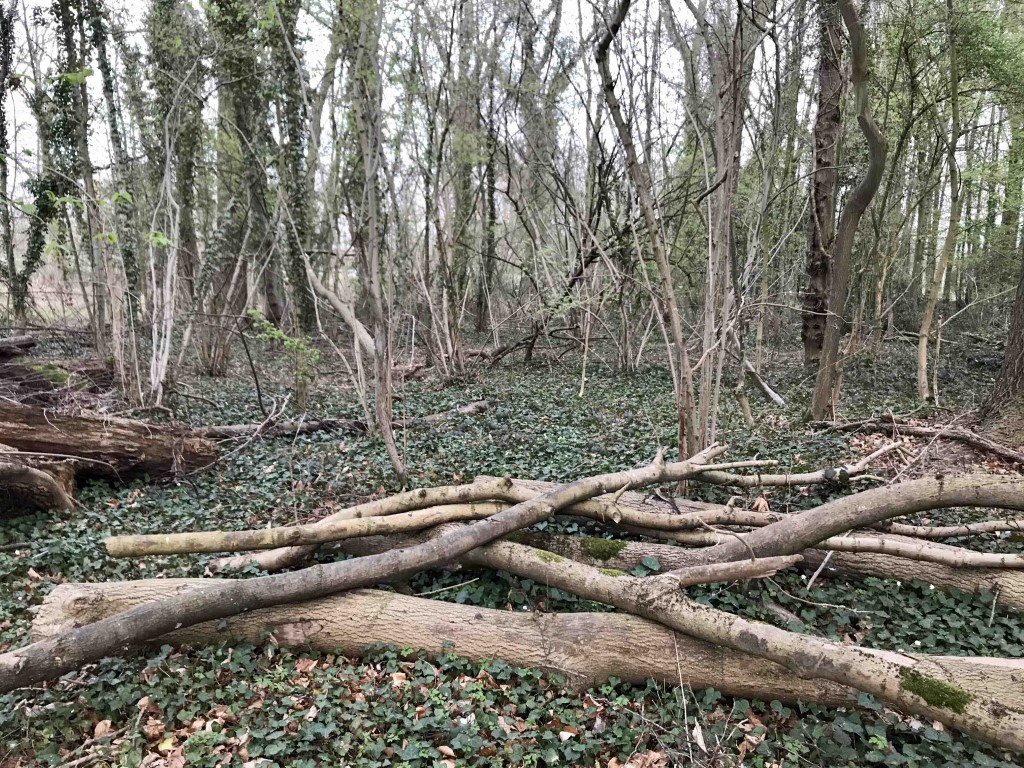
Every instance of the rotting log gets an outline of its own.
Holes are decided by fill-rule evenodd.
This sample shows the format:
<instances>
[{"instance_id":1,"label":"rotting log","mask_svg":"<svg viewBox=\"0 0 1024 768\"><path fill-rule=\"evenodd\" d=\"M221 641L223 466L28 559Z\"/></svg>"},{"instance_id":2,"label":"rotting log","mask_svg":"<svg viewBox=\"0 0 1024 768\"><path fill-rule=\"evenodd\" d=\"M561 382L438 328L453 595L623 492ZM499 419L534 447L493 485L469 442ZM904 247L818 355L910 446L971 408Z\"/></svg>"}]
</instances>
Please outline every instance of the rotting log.
<instances>
[{"instance_id":1,"label":"rotting log","mask_svg":"<svg viewBox=\"0 0 1024 768\"><path fill-rule=\"evenodd\" d=\"M217 453L213 443L186 430L154 425L139 421L93 415L72 415L50 410L0 402L0 442L27 453L43 454L51 457L80 459L79 476L123 480L144 475L160 478L205 467L216 461Z\"/></svg>"},{"instance_id":2,"label":"rotting log","mask_svg":"<svg viewBox=\"0 0 1024 768\"><path fill-rule=\"evenodd\" d=\"M28 335L18 335L0 339L0 360L7 359L27 354L39 342L35 337Z\"/></svg>"},{"instance_id":3,"label":"rotting log","mask_svg":"<svg viewBox=\"0 0 1024 768\"><path fill-rule=\"evenodd\" d=\"M713 687L737 697L837 705L851 704L855 691L824 681L800 679L779 665L675 633L654 622L622 613L536 613L477 608L376 590L358 590L313 601L264 609L227 619L224 628L208 622L163 636L160 643L196 645L220 643L229 638L258 645L270 637L275 644L355 656L370 644L384 644L421 649L436 656L449 651L474 660L503 660L515 666L536 667L565 676L570 685L583 689L614 677L638 684L650 678L677 686L681 681L695 689ZM76 626L94 622L183 590L205 586L207 579L160 579L156 580L58 585L46 598L32 621L32 639L40 641Z\"/></svg>"},{"instance_id":4,"label":"rotting log","mask_svg":"<svg viewBox=\"0 0 1024 768\"><path fill-rule=\"evenodd\" d=\"M262 424L248 424L218 425L195 428L194 432L203 437L213 439L230 439L244 437L290 437L324 431L339 431L362 434L368 431L365 421L348 419L309 419L300 421L296 420L273 421Z\"/></svg>"},{"instance_id":5,"label":"rotting log","mask_svg":"<svg viewBox=\"0 0 1024 768\"><path fill-rule=\"evenodd\" d=\"M0 453L0 519L21 515L40 510L71 510L73 506L74 472L67 462L55 462L40 468L18 460L18 454Z\"/></svg>"}]
</instances>

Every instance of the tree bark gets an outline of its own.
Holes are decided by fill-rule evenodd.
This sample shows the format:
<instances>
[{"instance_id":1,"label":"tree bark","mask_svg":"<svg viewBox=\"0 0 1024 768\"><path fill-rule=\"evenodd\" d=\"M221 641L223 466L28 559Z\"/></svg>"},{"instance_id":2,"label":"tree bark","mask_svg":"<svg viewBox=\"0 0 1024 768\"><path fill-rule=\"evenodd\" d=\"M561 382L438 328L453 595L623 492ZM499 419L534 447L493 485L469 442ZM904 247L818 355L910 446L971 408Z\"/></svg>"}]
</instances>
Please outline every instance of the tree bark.
<instances>
[{"instance_id":1,"label":"tree bark","mask_svg":"<svg viewBox=\"0 0 1024 768\"><path fill-rule=\"evenodd\" d=\"M166 477L182 472L195 470L212 464L218 457L213 443L183 430L119 418L95 416L72 416L46 410L0 402L0 441L20 451L50 454L81 459L82 463L79 471L80 476L123 480L148 474L152 477Z\"/></svg>"},{"instance_id":2,"label":"tree bark","mask_svg":"<svg viewBox=\"0 0 1024 768\"><path fill-rule=\"evenodd\" d=\"M688 341L683 330L682 317L674 286L660 215L655 197L652 177L647 165L638 155L629 127L626 123L616 95L608 60L610 47L630 8L631 0L622 0L595 51L595 59L601 76L603 93L619 139L623 147L627 167L650 240L651 251L659 274L661 286L660 309L667 315L671 344L668 349L675 393L678 427L678 448L681 457L692 455L702 448L694 404L692 375L687 348Z\"/></svg>"},{"instance_id":3,"label":"tree bark","mask_svg":"<svg viewBox=\"0 0 1024 768\"><path fill-rule=\"evenodd\" d=\"M178 629L264 607L317 598L407 576L453 560L478 547L547 518L553 511L626 486L643 486L664 482L678 482L694 475L701 463L722 452L721 447L703 452L687 462L665 464L661 455L647 467L582 479L512 507L485 520L449 532L445 535L403 550L312 567L298 572L250 579L213 581L205 589L165 599L0 655L0 691L5 692L46 679Z\"/></svg>"},{"instance_id":4,"label":"tree bark","mask_svg":"<svg viewBox=\"0 0 1024 768\"><path fill-rule=\"evenodd\" d=\"M928 563L887 554L841 552L832 550L825 568L825 576L862 577L869 576L908 582L919 580L943 589L957 589L967 593L989 590L999 608L1024 610L1024 572L995 568L960 568L942 564ZM524 544L554 552L565 557L597 567L630 572L646 558L655 558L665 571L691 566L692 560L687 549L672 544L616 541L575 536L528 534L518 539ZM365 543L376 547L400 545L397 540L387 545L384 539L376 540L363 539L342 544L342 550L351 554L366 554ZM813 571L821 565L828 553L825 549L803 549L800 567ZM959 553L970 552L961 548L940 544L931 544L937 549Z\"/></svg>"},{"instance_id":5,"label":"tree bark","mask_svg":"<svg viewBox=\"0 0 1024 768\"><path fill-rule=\"evenodd\" d=\"M841 44L839 10L835 0L824 0L820 3L818 83L817 110L814 128L814 171L811 181L811 194L806 272L807 281L802 304L802 334L805 366L817 366L823 345L827 316L832 252L835 236L835 198L838 173L836 166L837 150L841 132L841 101L843 89L843 74L841 66Z\"/></svg>"},{"instance_id":6,"label":"tree bark","mask_svg":"<svg viewBox=\"0 0 1024 768\"><path fill-rule=\"evenodd\" d=\"M28 353L39 342L35 337L28 335L19 335L0 339L0 360L4 360L24 355Z\"/></svg>"},{"instance_id":7,"label":"tree bark","mask_svg":"<svg viewBox=\"0 0 1024 768\"><path fill-rule=\"evenodd\" d=\"M839 349L851 270L850 265L856 231L863 215L878 189L882 179L887 151L885 139L875 124L871 113L868 84L869 70L867 46L863 25L851 0L838 0L840 11L849 33L852 59L852 84L856 98L858 123L867 142L869 153L869 167L867 173L850 195L841 214L836 237L825 334L810 413L813 419L822 419L833 401L839 373Z\"/></svg>"},{"instance_id":8,"label":"tree bark","mask_svg":"<svg viewBox=\"0 0 1024 768\"><path fill-rule=\"evenodd\" d=\"M928 353L929 337L947 269L956 246L964 200L960 174L956 157L957 146L962 132L959 108L959 92L960 84L956 51L952 0L946 0L946 41L949 58L949 92L951 115L951 132L947 144L947 162L950 190L950 219L931 279L927 298L924 306L918 341L917 372L917 395L922 402L927 401L931 398L928 374Z\"/></svg>"},{"instance_id":9,"label":"tree bark","mask_svg":"<svg viewBox=\"0 0 1024 768\"><path fill-rule=\"evenodd\" d=\"M1024 448L1024 263L1019 282L1002 365L992 392L982 409L983 428L987 434L1007 444Z\"/></svg>"},{"instance_id":10,"label":"tree bark","mask_svg":"<svg viewBox=\"0 0 1024 768\"><path fill-rule=\"evenodd\" d=\"M685 684L694 689L714 687L731 696L848 706L854 699L855 691L828 682L797 678L784 667L674 632L652 621L625 614L513 612L454 604L374 590L356 590L315 601L263 609L228 619L226 628L210 622L174 632L159 641L175 644L220 644L227 639L260 645L268 636L281 645L354 656L376 643L423 649L433 655L454 652L474 660L501 659L516 666L536 667L565 676L572 687L587 688L613 677L638 684L651 678L671 685ZM33 619L32 636L35 642L185 590L203 588L209 580L161 579L94 584L61 584L50 593Z\"/></svg>"},{"instance_id":11,"label":"tree bark","mask_svg":"<svg viewBox=\"0 0 1024 768\"><path fill-rule=\"evenodd\" d=\"M0 519L17 516L35 511L58 510L72 510L74 505L73 500L75 481L74 465L70 462L42 461L19 457L17 452L0 451Z\"/></svg>"}]
</instances>

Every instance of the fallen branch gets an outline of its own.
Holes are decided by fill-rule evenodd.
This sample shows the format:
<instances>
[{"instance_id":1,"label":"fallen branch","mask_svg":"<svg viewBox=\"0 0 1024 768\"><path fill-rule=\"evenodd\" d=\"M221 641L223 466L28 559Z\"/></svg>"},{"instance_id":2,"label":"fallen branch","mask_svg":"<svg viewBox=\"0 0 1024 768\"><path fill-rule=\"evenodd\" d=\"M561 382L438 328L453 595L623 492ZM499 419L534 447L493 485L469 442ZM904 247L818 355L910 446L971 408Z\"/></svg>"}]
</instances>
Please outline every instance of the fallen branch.
<instances>
[{"instance_id":1,"label":"fallen branch","mask_svg":"<svg viewBox=\"0 0 1024 768\"><path fill-rule=\"evenodd\" d=\"M861 577L870 576L886 579L909 582L916 580L944 589L956 589L971 595L983 590L991 591L997 606L1024 611L1024 572L1004 569L971 567L965 568L910 559L889 554L832 552L825 569L828 574ZM595 567L631 571L649 557L657 560L662 569L678 569L692 564L692 557L685 549L669 544L616 540L575 536L526 533L516 540ZM816 569L828 554L820 548L802 550L803 566ZM349 553L364 554L367 540L346 543L340 548ZM375 551L403 545L399 538L388 541L380 539L371 543ZM950 551L953 559L961 553L978 554L961 548L932 543L933 548Z\"/></svg>"},{"instance_id":2,"label":"fallen branch","mask_svg":"<svg viewBox=\"0 0 1024 768\"><path fill-rule=\"evenodd\" d=\"M872 419L842 424L828 424L829 428L839 431L860 432L883 432L895 437L906 436L951 440L963 443L982 452L994 455L1008 461L1024 465L1024 452L1011 448L961 427L947 427L935 428L906 424L896 420Z\"/></svg>"},{"instance_id":3,"label":"fallen branch","mask_svg":"<svg viewBox=\"0 0 1024 768\"><path fill-rule=\"evenodd\" d=\"M854 529L870 527L892 518L935 509L966 506L1024 510L1024 481L1014 478L981 474L951 477L923 478L892 486L871 489L831 501L807 511L789 515L775 523L756 529L741 537L731 536L715 546L689 553L693 565L742 559L750 556L765 557L799 553L829 538Z\"/></svg>"},{"instance_id":4,"label":"fallen branch","mask_svg":"<svg viewBox=\"0 0 1024 768\"><path fill-rule=\"evenodd\" d=\"M302 420L271 421L258 424L219 425L195 428L195 433L204 437L215 439L230 439L242 437L279 437L309 434L321 431L342 431L360 434L368 432L369 428L365 421L349 419L310 419ZM434 424L454 415L469 415L483 413L489 408L489 402L481 400L445 411L428 415L423 417L395 420L392 426L405 428L417 426Z\"/></svg>"},{"instance_id":5,"label":"fallen branch","mask_svg":"<svg viewBox=\"0 0 1024 768\"><path fill-rule=\"evenodd\" d=\"M719 471L709 471L702 474L696 479L701 482L739 487L786 486L819 484L837 480L844 482L864 474L872 461L900 447L902 443L898 441L882 447L855 463L846 465L837 469L825 469L813 472L790 474L764 474L742 475Z\"/></svg>"},{"instance_id":6,"label":"fallen branch","mask_svg":"<svg viewBox=\"0 0 1024 768\"><path fill-rule=\"evenodd\" d=\"M508 479L484 478L470 485L440 487L409 492L344 510L311 524L241 531L220 531L138 535L109 537L104 541L108 554L118 557L257 550L275 550L282 547L302 548L362 536L418 531L445 523L486 518L506 508L494 502L521 503L552 490L554 484L548 484L546 491L537 491ZM722 523L763 525L782 516L722 508L682 515L669 515L629 506L612 497L610 501L590 500L566 508L564 512L597 520L658 530L686 530L707 525L706 519ZM241 562L263 563L259 559L248 558Z\"/></svg>"},{"instance_id":7,"label":"fallen branch","mask_svg":"<svg viewBox=\"0 0 1024 768\"><path fill-rule=\"evenodd\" d=\"M522 545L501 542L468 554L464 560L502 570L634 613L691 636L778 663L801 677L824 679L867 692L905 712L931 717L974 737L1008 749L1024 751L1024 690L1019 681L1024 672L1024 659L936 658L857 647L790 632L743 618L691 601L677 587L686 570L643 579L606 574L595 568L568 560L552 562L549 554Z\"/></svg>"},{"instance_id":8,"label":"fallen branch","mask_svg":"<svg viewBox=\"0 0 1024 768\"><path fill-rule=\"evenodd\" d=\"M0 655L0 692L5 692L46 679L184 627L274 605L319 598L334 593L401 578L453 560L478 547L545 519L557 510L607 492L629 486L637 487L686 479L700 471L700 464L725 451L716 445L684 462L666 464L661 454L647 467L582 479L512 507L482 521L447 531L445 535L403 550L311 567L298 572L238 580L222 580L201 589L167 598Z\"/></svg>"},{"instance_id":9,"label":"fallen branch","mask_svg":"<svg viewBox=\"0 0 1024 768\"><path fill-rule=\"evenodd\" d=\"M195 432L204 437L214 439L230 439L242 437L277 437L303 435L323 431L341 431L362 434L368 432L366 421L346 419L311 419L309 420L288 420L255 424L218 425L195 428Z\"/></svg>"},{"instance_id":10,"label":"fallen branch","mask_svg":"<svg viewBox=\"0 0 1024 768\"><path fill-rule=\"evenodd\" d=\"M768 401L779 407L784 407L786 403L783 397L774 390L763 377L759 374L754 366L749 361L744 358L743 362L746 373L754 382Z\"/></svg>"}]
</instances>

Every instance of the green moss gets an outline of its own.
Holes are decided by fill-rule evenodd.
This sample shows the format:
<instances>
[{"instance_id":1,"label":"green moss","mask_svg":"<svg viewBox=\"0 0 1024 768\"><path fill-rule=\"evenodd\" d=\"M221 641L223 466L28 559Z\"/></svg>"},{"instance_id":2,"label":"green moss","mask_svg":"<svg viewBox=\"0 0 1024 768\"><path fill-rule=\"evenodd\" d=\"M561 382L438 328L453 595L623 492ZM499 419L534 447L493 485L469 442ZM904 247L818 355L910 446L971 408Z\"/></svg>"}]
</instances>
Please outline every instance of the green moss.
<instances>
[{"instance_id":1,"label":"green moss","mask_svg":"<svg viewBox=\"0 0 1024 768\"><path fill-rule=\"evenodd\" d=\"M544 562L549 563L561 562L565 559L554 553L544 550L539 550L536 556Z\"/></svg>"},{"instance_id":2,"label":"green moss","mask_svg":"<svg viewBox=\"0 0 1024 768\"><path fill-rule=\"evenodd\" d=\"M68 372L56 365L51 363L40 363L26 366L32 371L39 374L56 386L65 386L68 384L69 376Z\"/></svg>"},{"instance_id":3,"label":"green moss","mask_svg":"<svg viewBox=\"0 0 1024 768\"><path fill-rule=\"evenodd\" d=\"M619 577L628 575L624 571L613 569L609 569L603 568L598 570L604 575L612 577Z\"/></svg>"},{"instance_id":4,"label":"green moss","mask_svg":"<svg viewBox=\"0 0 1024 768\"><path fill-rule=\"evenodd\" d=\"M902 686L905 690L918 696L930 705L962 714L973 697L961 688L944 681L924 675L910 668L904 668L901 673Z\"/></svg>"},{"instance_id":5,"label":"green moss","mask_svg":"<svg viewBox=\"0 0 1024 768\"><path fill-rule=\"evenodd\" d=\"M583 540L582 547L585 554L594 559L602 561L606 561L616 556L627 546L627 542L623 541L602 538L588 537Z\"/></svg>"}]
</instances>

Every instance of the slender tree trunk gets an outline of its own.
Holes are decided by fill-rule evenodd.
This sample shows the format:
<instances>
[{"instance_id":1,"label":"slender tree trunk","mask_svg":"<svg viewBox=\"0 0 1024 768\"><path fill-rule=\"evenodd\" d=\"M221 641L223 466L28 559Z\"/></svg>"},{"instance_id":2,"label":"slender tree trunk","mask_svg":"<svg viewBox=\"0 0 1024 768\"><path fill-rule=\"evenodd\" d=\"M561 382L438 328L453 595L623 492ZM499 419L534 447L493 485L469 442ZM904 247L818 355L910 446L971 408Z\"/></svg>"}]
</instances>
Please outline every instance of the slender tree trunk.
<instances>
[{"instance_id":1,"label":"slender tree trunk","mask_svg":"<svg viewBox=\"0 0 1024 768\"><path fill-rule=\"evenodd\" d=\"M824 418L834 397L839 374L839 348L851 274L850 264L856 231L863 215L878 189L883 174L887 150L885 139L876 126L871 113L868 88L869 64L865 32L852 0L839 0L839 7L850 38L852 65L852 83L856 101L858 122L868 144L869 166L867 173L850 195L843 209L837 231L825 337L810 412L811 418L818 420Z\"/></svg>"},{"instance_id":2,"label":"slender tree trunk","mask_svg":"<svg viewBox=\"0 0 1024 768\"><path fill-rule=\"evenodd\" d=\"M949 58L949 81L951 120L950 136L947 145L947 163L950 191L950 219L942 246L932 276L919 330L917 364L917 396L923 403L931 399L928 372L928 349L935 313L940 297L947 269L956 246L964 200L959 169L956 156L957 147L961 134L959 103L959 78L957 56L955 44L954 13L952 0L946 0L946 39Z\"/></svg>"},{"instance_id":3,"label":"slender tree trunk","mask_svg":"<svg viewBox=\"0 0 1024 768\"><path fill-rule=\"evenodd\" d=\"M379 28L381 17L377 0L362 0L352 20L352 73L354 122L359 148L357 166L362 183L352 193L360 195L352 224L353 238L361 263L360 271L373 319L375 386L375 418L392 464L401 482L406 482L407 472L396 446L392 424L392 351L391 326L385 281L387 274L385 263L387 246L383 234L383 220L380 212L381 196L379 177L382 151L381 110L382 89L379 53Z\"/></svg>"},{"instance_id":4,"label":"slender tree trunk","mask_svg":"<svg viewBox=\"0 0 1024 768\"><path fill-rule=\"evenodd\" d=\"M12 310L16 310L14 320L19 323L23 321L23 312L17 312L19 308L23 310L25 301L17 301L19 276L14 253L13 231L10 205L9 172L10 142L7 116L8 94L12 72L15 43L14 26L17 12L14 0L10 4L0 9L0 193L3 197L0 201L0 236L3 240L4 262L0 269L0 275L8 285L8 298Z\"/></svg>"},{"instance_id":5,"label":"slender tree trunk","mask_svg":"<svg viewBox=\"0 0 1024 768\"><path fill-rule=\"evenodd\" d=\"M663 236L661 219L654 196L652 179L646 164L637 154L630 130L625 121L616 95L608 60L609 49L630 8L631 0L622 0L597 47L595 57L601 76L605 100L626 157L626 163L649 235L652 252L660 278L662 311L667 315L672 344L669 350L676 398L679 452L681 457L692 455L699 450L699 437L695 416L692 376L687 349L687 340L683 331L682 318L673 283L672 272Z\"/></svg>"}]
</instances>

